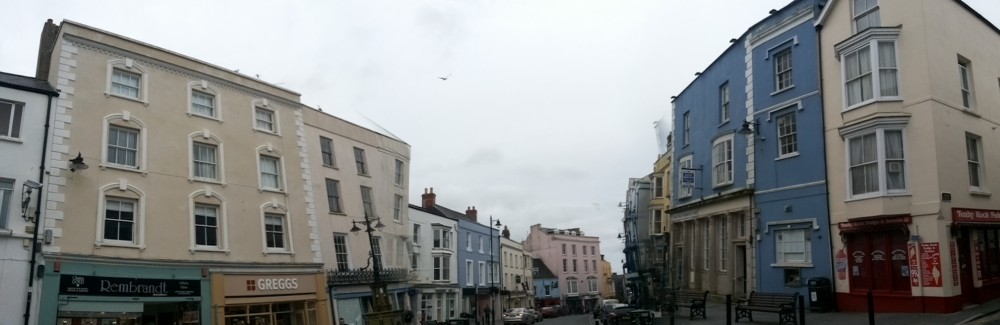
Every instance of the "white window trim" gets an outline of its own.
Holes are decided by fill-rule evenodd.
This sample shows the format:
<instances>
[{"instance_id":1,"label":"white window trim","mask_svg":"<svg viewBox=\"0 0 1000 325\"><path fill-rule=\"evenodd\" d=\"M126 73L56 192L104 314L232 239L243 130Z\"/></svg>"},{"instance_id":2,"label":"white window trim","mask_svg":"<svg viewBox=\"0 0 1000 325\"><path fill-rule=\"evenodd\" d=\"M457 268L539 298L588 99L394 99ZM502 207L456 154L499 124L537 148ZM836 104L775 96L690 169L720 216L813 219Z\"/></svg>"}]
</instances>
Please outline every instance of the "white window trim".
<instances>
[{"instance_id":1,"label":"white window trim","mask_svg":"<svg viewBox=\"0 0 1000 325\"><path fill-rule=\"evenodd\" d=\"M851 201L879 197L909 195L910 184L908 175L909 171L908 165L909 157L906 153L910 152L908 148L907 133L905 124L900 124L896 121L889 121L883 122L877 121L873 121L861 128L843 132L845 168L846 188L845 187L847 201ZM876 133L877 157L877 162L879 170L879 191L855 195L852 194L852 181L850 171L850 139L866 135L871 133ZM887 175L884 138L884 131L899 131L902 133L903 151L904 157L903 161L904 172L903 177L906 185L906 189L900 190L887 190Z\"/></svg>"},{"instance_id":2,"label":"white window trim","mask_svg":"<svg viewBox=\"0 0 1000 325\"><path fill-rule=\"evenodd\" d=\"M225 177L224 166L224 148L221 138L211 133L207 128L201 131L189 134L188 148L189 160L189 182L200 182L218 184L223 186L227 185ZM194 159L194 142L199 142L215 146L217 150L216 155L216 179L203 178L195 176Z\"/></svg>"},{"instance_id":3,"label":"white window trim","mask_svg":"<svg viewBox=\"0 0 1000 325\"><path fill-rule=\"evenodd\" d=\"M731 99L731 89L728 81L719 86L719 94L720 98L719 107L720 118L719 123L720 125L730 121L730 116L732 112L733 107Z\"/></svg>"},{"instance_id":4,"label":"white window trim","mask_svg":"<svg viewBox=\"0 0 1000 325\"><path fill-rule=\"evenodd\" d=\"M287 208L283 205L273 202L269 202L262 204L259 208L260 236L262 247L262 252L264 255L271 254L285 254L294 255L294 244L291 223ZM286 246L285 248L270 248L267 246L266 233L266 213L282 215L283 224L283 234Z\"/></svg>"},{"instance_id":5,"label":"white window trim","mask_svg":"<svg viewBox=\"0 0 1000 325\"><path fill-rule=\"evenodd\" d=\"M13 142L21 143L23 142L24 132L25 109L26 103L7 99L0 98L0 102L11 104L11 112L8 129L8 135L0 134L0 140L5 140ZM9 136L12 132L14 125L17 125L20 131L18 137ZM14 117L19 110L20 112L20 120L14 120Z\"/></svg>"},{"instance_id":6,"label":"white window trim","mask_svg":"<svg viewBox=\"0 0 1000 325\"><path fill-rule=\"evenodd\" d=\"M107 61L106 79L105 86L105 96L119 98L139 102L148 108L149 104L148 89L149 74L148 69L138 64L132 58L125 58L123 59L114 59ZM113 78L113 72L115 68L121 69L128 72L140 75L140 83L139 98L132 98L111 93L111 86Z\"/></svg>"},{"instance_id":7,"label":"white window trim","mask_svg":"<svg viewBox=\"0 0 1000 325\"><path fill-rule=\"evenodd\" d=\"M404 200L402 195L396 194L394 196L394 202L393 221L398 222L396 223L401 223L405 213L406 209L403 202Z\"/></svg>"},{"instance_id":8,"label":"white window trim","mask_svg":"<svg viewBox=\"0 0 1000 325\"><path fill-rule=\"evenodd\" d=\"M333 240L333 269L338 270L337 252L336 249L335 237L339 235L344 237L344 247L346 252L347 258L347 270L351 270L353 267L353 259L350 241L350 237L348 233L337 233L335 232L331 238ZM418 262L419 265L419 259Z\"/></svg>"},{"instance_id":9,"label":"white window trim","mask_svg":"<svg viewBox=\"0 0 1000 325\"><path fill-rule=\"evenodd\" d=\"M130 248L145 249L145 218L146 196L144 192L137 188L127 183L127 179L119 179L119 182L105 185L98 189L98 202L97 221L95 237L95 247L110 246ZM136 204L134 220L136 224L134 228L134 240L131 242L104 239L104 222L106 201L108 196L134 200ZM123 196L109 195L105 193L114 191L123 192L131 192L138 196L138 199Z\"/></svg>"},{"instance_id":10,"label":"white window trim","mask_svg":"<svg viewBox=\"0 0 1000 325\"><path fill-rule=\"evenodd\" d=\"M734 183L735 175L735 160L736 152L734 140L734 134L731 133L720 137L713 141L712 150L712 167L713 187L718 187L730 185ZM716 178L715 166L720 164L725 165L726 161L719 162L714 159L716 159L715 146L729 142L729 153L730 157L728 161L728 179L724 180L720 180Z\"/></svg>"},{"instance_id":11,"label":"white window trim","mask_svg":"<svg viewBox=\"0 0 1000 325\"><path fill-rule=\"evenodd\" d=\"M253 131L277 136L281 137L280 115L276 108L271 105L267 99L256 99L251 102L251 112L250 116L251 120L251 128ZM261 129L257 127L256 118L256 111L258 108L267 110L271 112L273 117L273 122L272 122L274 130Z\"/></svg>"},{"instance_id":12,"label":"white window trim","mask_svg":"<svg viewBox=\"0 0 1000 325\"><path fill-rule=\"evenodd\" d=\"M256 151L255 159L257 166L258 192L269 192L284 193L287 188L287 174L285 168L285 162L282 153L276 149L270 144L259 146ZM263 186L263 181L261 174L260 156L264 155L278 160L278 166L280 174L279 177L279 182L280 188L267 188Z\"/></svg>"},{"instance_id":13,"label":"white window trim","mask_svg":"<svg viewBox=\"0 0 1000 325\"><path fill-rule=\"evenodd\" d=\"M680 158L678 161L678 175L681 177L677 177L678 187L678 198L688 198L692 196L694 191L694 187L697 187L697 176L696 174L694 185L691 187L684 187L682 183L684 168L693 169L693 154L689 154Z\"/></svg>"},{"instance_id":14,"label":"white window trim","mask_svg":"<svg viewBox=\"0 0 1000 325\"><path fill-rule=\"evenodd\" d=\"M223 122L221 106L222 101L221 94L205 80L188 82L187 87L187 115L203 118L216 121L221 124ZM207 94L212 95L214 100L213 105L214 116L208 116L196 113L192 110L193 104L193 97L195 91Z\"/></svg>"},{"instance_id":15,"label":"white window trim","mask_svg":"<svg viewBox=\"0 0 1000 325\"><path fill-rule=\"evenodd\" d=\"M471 234L467 233L467 238L466 243L467 243L466 247L466 251L468 252L472 252L472 238Z\"/></svg>"},{"instance_id":16,"label":"white window trim","mask_svg":"<svg viewBox=\"0 0 1000 325\"><path fill-rule=\"evenodd\" d=\"M147 151L148 153L147 140L149 131L145 124L140 120L131 116L130 111L124 111L120 114L111 114L104 117L101 145L101 162L99 166L102 170L107 168L119 170L139 173L144 176L148 174L147 165ZM113 121L123 121L126 127L132 128L138 130L138 150L136 157L138 168L111 163L107 159L109 130Z\"/></svg>"},{"instance_id":17,"label":"white window trim","mask_svg":"<svg viewBox=\"0 0 1000 325\"><path fill-rule=\"evenodd\" d=\"M971 178L969 181L969 192L975 195L990 195L990 192L986 186L987 174L985 170L986 166L985 161L985 156L983 151L984 147L982 137L978 135L970 133L965 133L966 143L966 148L967 152L966 159L966 167L968 171L968 164L972 162L968 158L968 142L970 138L975 140L976 142L978 158L977 165L977 170L979 182L979 186L975 186L971 184Z\"/></svg>"},{"instance_id":18,"label":"white window trim","mask_svg":"<svg viewBox=\"0 0 1000 325\"><path fill-rule=\"evenodd\" d=\"M813 267L812 236L813 229L809 227L791 227L791 225L786 225L786 227L782 229L776 229L772 230L774 239L774 250L775 258L774 263L771 264L772 267ZM778 233L780 232L792 230L800 230L810 236L810 240L803 245L804 249L802 254L808 255L808 259L805 261L779 261L778 246L779 248Z\"/></svg>"},{"instance_id":19,"label":"white window trim","mask_svg":"<svg viewBox=\"0 0 1000 325\"><path fill-rule=\"evenodd\" d=\"M778 49L774 53L773 69L774 73L774 87L775 91L770 95L774 95L794 88L794 58L792 49L793 47L789 45L789 46ZM782 71L778 70L780 62L780 55L785 54L786 52L789 56L790 65L787 71L790 72L789 76L790 82L788 86L784 88L780 88L779 76Z\"/></svg>"},{"instance_id":20,"label":"white window trim","mask_svg":"<svg viewBox=\"0 0 1000 325\"><path fill-rule=\"evenodd\" d=\"M484 236L483 238L480 234L479 239L479 249L478 253L480 254L484 254L484 249L483 251L484 245Z\"/></svg>"},{"instance_id":21,"label":"white window trim","mask_svg":"<svg viewBox=\"0 0 1000 325\"><path fill-rule=\"evenodd\" d=\"M836 50L840 61L840 85L843 104L843 113L878 101L902 101L903 85L903 78L899 77L902 70L898 43L899 27L871 27L836 46ZM847 75L846 57L860 50L865 47L869 48L870 63L872 68L872 98L849 106L848 93L846 89ZM893 43L897 71L896 78L897 96L881 96L880 78L878 62L878 44L881 40Z\"/></svg>"},{"instance_id":22,"label":"white window trim","mask_svg":"<svg viewBox=\"0 0 1000 325\"><path fill-rule=\"evenodd\" d=\"M482 287L486 285L487 275L483 273L486 271L486 265L484 261L480 261L478 262L479 268L479 283Z\"/></svg>"},{"instance_id":23,"label":"white window trim","mask_svg":"<svg viewBox=\"0 0 1000 325\"><path fill-rule=\"evenodd\" d=\"M799 156L799 144L798 140L799 130L799 126L797 114L796 110L791 110L787 113L774 116L774 121L776 134L775 134L777 150L778 157L774 160L779 160ZM796 144L796 150L788 153L782 154L781 152L782 148L781 137L781 127L778 121L782 118L786 117L791 116L795 124L795 131L794 140Z\"/></svg>"},{"instance_id":24,"label":"white window trim","mask_svg":"<svg viewBox=\"0 0 1000 325\"><path fill-rule=\"evenodd\" d=\"M974 78L973 74L971 61L963 57L959 56L958 63L960 70L960 82L959 86L960 90L960 99L961 103L960 107L971 111L975 111L977 107L975 98L976 98ZM969 104L967 107L964 102L965 101L964 96L967 91L969 98ZM967 90L963 84L964 83L968 84ZM965 75L963 80L962 71Z\"/></svg>"},{"instance_id":25,"label":"white window trim","mask_svg":"<svg viewBox=\"0 0 1000 325\"><path fill-rule=\"evenodd\" d=\"M690 129L691 125L689 112L685 112L682 114L682 118L683 142L683 146L686 146L690 144L690 136L691 134Z\"/></svg>"},{"instance_id":26,"label":"white window trim","mask_svg":"<svg viewBox=\"0 0 1000 325\"><path fill-rule=\"evenodd\" d=\"M474 264L473 260L469 259L466 259L466 285L471 287L474 283Z\"/></svg>"},{"instance_id":27,"label":"white window trim","mask_svg":"<svg viewBox=\"0 0 1000 325\"><path fill-rule=\"evenodd\" d=\"M190 233L190 244L189 251L193 253L197 251L208 252L221 252L228 255L230 251L228 242L226 201L224 197L207 186L205 189L196 191L189 195L188 204L190 211L190 225L189 229ZM219 200L218 204L211 203L218 207L217 226L219 232L218 236L219 246L196 245L196 234L195 229L196 225L195 216L195 208L198 203L196 199L200 197L204 197Z\"/></svg>"}]
</instances>

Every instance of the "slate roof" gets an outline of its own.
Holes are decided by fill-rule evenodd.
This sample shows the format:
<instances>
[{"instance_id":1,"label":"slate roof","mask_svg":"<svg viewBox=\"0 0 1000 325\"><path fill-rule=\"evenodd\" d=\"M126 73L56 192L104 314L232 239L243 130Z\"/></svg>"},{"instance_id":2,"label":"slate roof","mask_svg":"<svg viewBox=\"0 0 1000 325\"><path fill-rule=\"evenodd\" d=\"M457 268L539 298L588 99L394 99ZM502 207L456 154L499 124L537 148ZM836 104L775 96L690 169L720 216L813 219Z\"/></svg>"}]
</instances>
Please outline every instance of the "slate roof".
<instances>
[{"instance_id":1,"label":"slate roof","mask_svg":"<svg viewBox=\"0 0 1000 325\"><path fill-rule=\"evenodd\" d=\"M24 76L2 72L0 72L0 86L15 89L42 94L52 96L57 96L60 94L46 81L30 77Z\"/></svg>"},{"instance_id":2,"label":"slate roof","mask_svg":"<svg viewBox=\"0 0 1000 325\"><path fill-rule=\"evenodd\" d=\"M558 278L546 265L541 259L535 258L532 259L533 267L538 269L538 272L534 276L535 279L539 279Z\"/></svg>"}]
</instances>

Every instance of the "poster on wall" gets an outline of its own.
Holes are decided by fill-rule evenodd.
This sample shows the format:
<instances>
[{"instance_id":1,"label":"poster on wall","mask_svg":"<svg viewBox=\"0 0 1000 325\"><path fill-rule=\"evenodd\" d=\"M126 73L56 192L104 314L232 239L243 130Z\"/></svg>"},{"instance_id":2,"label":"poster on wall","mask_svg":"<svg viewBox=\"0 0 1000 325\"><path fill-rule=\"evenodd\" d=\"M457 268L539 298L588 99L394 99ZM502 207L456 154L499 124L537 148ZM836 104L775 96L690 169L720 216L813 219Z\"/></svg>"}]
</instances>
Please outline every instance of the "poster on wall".
<instances>
[{"instance_id":1,"label":"poster on wall","mask_svg":"<svg viewBox=\"0 0 1000 325\"><path fill-rule=\"evenodd\" d=\"M912 287L918 287L920 284L920 275L918 271L918 258L917 245L914 243L909 243L908 246L909 272Z\"/></svg>"},{"instance_id":2,"label":"poster on wall","mask_svg":"<svg viewBox=\"0 0 1000 325\"><path fill-rule=\"evenodd\" d=\"M952 272L953 286L960 286L959 271L959 267L957 254L956 241L949 241L950 254L951 256L950 261L952 266L951 268Z\"/></svg>"},{"instance_id":3,"label":"poster on wall","mask_svg":"<svg viewBox=\"0 0 1000 325\"><path fill-rule=\"evenodd\" d=\"M920 243L920 255L921 273L922 285L928 287L942 287L942 278L940 252L939 243Z\"/></svg>"}]
</instances>

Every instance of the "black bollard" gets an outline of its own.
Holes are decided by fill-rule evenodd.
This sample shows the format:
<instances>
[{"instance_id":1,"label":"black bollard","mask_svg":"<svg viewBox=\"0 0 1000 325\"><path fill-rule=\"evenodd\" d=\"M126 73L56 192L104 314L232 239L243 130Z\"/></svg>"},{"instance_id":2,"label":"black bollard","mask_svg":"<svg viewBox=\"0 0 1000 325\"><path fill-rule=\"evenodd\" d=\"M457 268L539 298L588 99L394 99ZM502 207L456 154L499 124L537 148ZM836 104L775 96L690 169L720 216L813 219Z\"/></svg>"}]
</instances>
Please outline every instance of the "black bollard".
<instances>
[{"instance_id":1,"label":"black bollard","mask_svg":"<svg viewBox=\"0 0 1000 325\"><path fill-rule=\"evenodd\" d=\"M732 323L732 295L727 293L726 298L726 325L731 325Z\"/></svg>"},{"instance_id":2,"label":"black bollard","mask_svg":"<svg viewBox=\"0 0 1000 325\"><path fill-rule=\"evenodd\" d=\"M875 323L875 319L874 302L873 295L871 290L870 289L867 293L867 298L868 320L868 324L870 325L874 325Z\"/></svg>"},{"instance_id":3,"label":"black bollard","mask_svg":"<svg viewBox=\"0 0 1000 325\"><path fill-rule=\"evenodd\" d=\"M805 305L804 296L799 295L801 296L798 296L798 302L799 308L798 307L799 320L799 324L797 325L805 325Z\"/></svg>"}]
</instances>

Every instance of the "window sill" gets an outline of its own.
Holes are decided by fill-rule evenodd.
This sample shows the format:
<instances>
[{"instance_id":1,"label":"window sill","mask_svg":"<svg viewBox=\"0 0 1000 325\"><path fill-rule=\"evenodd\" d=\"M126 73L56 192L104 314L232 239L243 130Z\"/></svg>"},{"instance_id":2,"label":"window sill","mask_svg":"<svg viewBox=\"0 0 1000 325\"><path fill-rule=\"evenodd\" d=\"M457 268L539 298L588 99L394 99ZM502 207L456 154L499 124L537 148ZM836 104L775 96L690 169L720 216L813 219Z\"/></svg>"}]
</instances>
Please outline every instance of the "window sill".
<instances>
[{"instance_id":1,"label":"window sill","mask_svg":"<svg viewBox=\"0 0 1000 325\"><path fill-rule=\"evenodd\" d=\"M98 241L94 243L97 248L106 247L131 248L141 250L145 248L140 245L130 242L124 242L102 241Z\"/></svg>"},{"instance_id":2,"label":"window sill","mask_svg":"<svg viewBox=\"0 0 1000 325\"><path fill-rule=\"evenodd\" d=\"M980 197L991 197L992 193L990 191L980 188L974 187L969 188L970 195Z\"/></svg>"},{"instance_id":3,"label":"window sill","mask_svg":"<svg viewBox=\"0 0 1000 325\"><path fill-rule=\"evenodd\" d=\"M222 181L210 179L203 178L191 177L192 178L188 178L189 182L193 182L206 183L219 185L223 187L226 187L226 183Z\"/></svg>"},{"instance_id":4,"label":"window sill","mask_svg":"<svg viewBox=\"0 0 1000 325\"><path fill-rule=\"evenodd\" d=\"M904 193L887 193L865 194L857 195L853 196L849 196L844 202L848 202L859 201L868 199L881 198L886 198L899 197L910 196L912 195L908 192Z\"/></svg>"},{"instance_id":5,"label":"window sill","mask_svg":"<svg viewBox=\"0 0 1000 325\"><path fill-rule=\"evenodd\" d=\"M720 122L717 126L717 128L721 128L726 125L730 122L730 119L726 119L726 120Z\"/></svg>"},{"instance_id":6,"label":"window sill","mask_svg":"<svg viewBox=\"0 0 1000 325\"><path fill-rule=\"evenodd\" d=\"M100 163L99 167L103 170L106 169L111 169L139 173L145 176L148 174L148 171L131 166L126 166L114 164L106 163Z\"/></svg>"},{"instance_id":7,"label":"window sill","mask_svg":"<svg viewBox=\"0 0 1000 325\"><path fill-rule=\"evenodd\" d=\"M23 143L23 140L19 138L15 138L6 136L0 136L0 141L4 141L16 143Z\"/></svg>"},{"instance_id":8,"label":"window sill","mask_svg":"<svg viewBox=\"0 0 1000 325\"><path fill-rule=\"evenodd\" d=\"M773 263L769 266L776 268L812 268L814 267L813 263L809 262L776 262L778 263Z\"/></svg>"},{"instance_id":9,"label":"window sill","mask_svg":"<svg viewBox=\"0 0 1000 325\"><path fill-rule=\"evenodd\" d=\"M149 106L149 102L138 98L129 97L112 93L108 92L105 92L105 96L108 97L112 97L126 100L135 102L140 103L147 107Z\"/></svg>"},{"instance_id":10,"label":"window sill","mask_svg":"<svg viewBox=\"0 0 1000 325\"><path fill-rule=\"evenodd\" d=\"M263 129L253 128L251 130L257 133L262 133L275 136L280 138L281 136L281 134L277 132Z\"/></svg>"},{"instance_id":11,"label":"window sill","mask_svg":"<svg viewBox=\"0 0 1000 325\"><path fill-rule=\"evenodd\" d=\"M222 249L213 247L194 247L189 249L190 253L193 254L197 252L210 253L224 253L225 255L229 255L230 251L226 249Z\"/></svg>"},{"instance_id":12,"label":"window sill","mask_svg":"<svg viewBox=\"0 0 1000 325\"><path fill-rule=\"evenodd\" d=\"M295 255L294 251L288 250L268 249L267 249L263 251L263 255L275 254L286 255Z\"/></svg>"},{"instance_id":13,"label":"window sill","mask_svg":"<svg viewBox=\"0 0 1000 325\"><path fill-rule=\"evenodd\" d=\"M795 88L795 86L793 85L782 89L778 90L771 93L770 92L770 96L774 96L791 90Z\"/></svg>"},{"instance_id":14,"label":"window sill","mask_svg":"<svg viewBox=\"0 0 1000 325\"><path fill-rule=\"evenodd\" d=\"M964 113L975 117L980 118L982 117L973 106L972 108L969 107L961 106L960 105L959 110Z\"/></svg>"},{"instance_id":15,"label":"window sill","mask_svg":"<svg viewBox=\"0 0 1000 325\"><path fill-rule=\"evenodd\" d=\"M285 194L285 193L282 189L268 188L259 188L258 191L261 192L268 192L272 193Z\"/></svg>"},{"instance_id":16,"label":"window sill","mask_svg":"<svg viewBox=\"0 0 1000 325\"><path fill-rule=\"evenodd\" d=\"M371 178L371 176L369 174L359 173L356 175L364 177Z\"/></svg>"},{"instance_id":17,"label":"window sill","mask_svg":"<svg viewBox=\"0 0 1000 325\"><path fill-rule=\"evenodd\" d=\"M722 188L720 187L725 187L733 185L733 181L729 181L727 182L713 185L713 189Z\"/></svg>"},{"instance_id":18,"label":"window sill","mask_svg":"<svg viewBox=\"0 0 1000 325\"><path fill-rule=\"evenodd\" d=\"M189 112L186 114L190 117L196 117L204 119L211 120L217 122L222 125L223 121L221 118L217 118L213 116L208 116Z\"/></svg>"},{"instance_id":19,"label":"window sill","mask_svg":"<svg viewBox=\"0 0 1000 325\"><path fill-rule=\"evenodd\" d=\"M798 152L794 152L792 153L780 156L774 159L776 161L797 157L799 156L799 154Z\"/></svg>"},{"instance_id":20,"label":"window sill","mask_svg":"<svg viewBox=\"0 0 1000 325\"><path fill-rule=\"evenodd\" d=\"M332 165L322 164L322 166L328 168L336 170L340 170L339 169L336 165Z\"/></svg>"},{"instance_id":21,"label":"window sill","mask_svg":"<svg viewBox=\"0 0 1000 325\"><path fill-rule=\"evenodd\" d=\"M842 111L842 113L854 110L874 103L881 102L891 102L895 101L899 102L903 101L902 97L895 96L897 97L885 97L869 99L869 100L857 103L853 105L845 107Z\"/></svg>"},{"instance_id":22,"label":"window sill","mask_svg":"<svg viewBox=\"0 0 1000 325\"><path fill-rule=\"evenodd\" d=\"M327 214L334 215L346 216L346 213L341 212L337 211L331 211Z\"/></svg>"}]
</instances>

